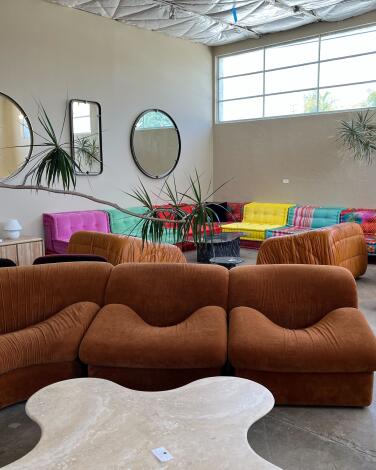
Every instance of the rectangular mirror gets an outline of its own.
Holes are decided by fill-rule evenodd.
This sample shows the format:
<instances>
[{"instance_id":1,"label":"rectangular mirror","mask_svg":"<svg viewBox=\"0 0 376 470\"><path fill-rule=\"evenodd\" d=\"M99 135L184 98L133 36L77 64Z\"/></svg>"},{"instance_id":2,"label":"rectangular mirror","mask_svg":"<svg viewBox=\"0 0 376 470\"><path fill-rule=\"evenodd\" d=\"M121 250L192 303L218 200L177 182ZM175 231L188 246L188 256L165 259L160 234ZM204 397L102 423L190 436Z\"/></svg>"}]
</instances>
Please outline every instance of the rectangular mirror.
<instances>
[{"instance_id":1,"label":"rectangular mirror","mask_svg":"<svg viewBox=\"0 0 376 470\"><path fill-rule=\"evenodd\" d=\"M75 99L70 101L69 105L70 117L71 145L71 153L77 164L76 174L81 175L98 175L102 173L103 169L102 146L101 109L100 104L92 101L78 100Z\"/></svg>"}]
</instances>

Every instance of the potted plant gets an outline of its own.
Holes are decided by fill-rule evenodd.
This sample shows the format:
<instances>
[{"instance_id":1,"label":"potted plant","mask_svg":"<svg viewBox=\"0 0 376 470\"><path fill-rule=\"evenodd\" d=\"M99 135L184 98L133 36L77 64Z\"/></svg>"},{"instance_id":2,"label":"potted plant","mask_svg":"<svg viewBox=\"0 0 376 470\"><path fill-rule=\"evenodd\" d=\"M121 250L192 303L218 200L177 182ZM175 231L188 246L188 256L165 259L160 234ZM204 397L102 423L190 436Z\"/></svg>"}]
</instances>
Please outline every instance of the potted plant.
<instances>
[{"instance_id":1,"label":"potted plant","mask_svg":"<svg viewBox=\"0 0 376 470\"><path fill-rule=\"evenodd\" d=\"M140 220L142 237L143 242L151 241L158 243L163 242L166 226L170 224L174 243L182 244L186 242L192 242L197 250L197 261L207 263L213 255L213 248L210 242L216 233L219 222L217 214L212 206L216 204L211 203L209 208L209 201L213 196L224 184L212 191L210 187L204 194L198 171L196 169L194 177L189 176L188 187L186 191L182 192L178 191L175 178L173 176L173 185L166 179L159 193L165 198L163 206L157 206L153 205L151 196L140 181L140 188L128 194L146 209L146 218ZM189 210L186 209L189 204Z\"/></svg>"}]
</instances>

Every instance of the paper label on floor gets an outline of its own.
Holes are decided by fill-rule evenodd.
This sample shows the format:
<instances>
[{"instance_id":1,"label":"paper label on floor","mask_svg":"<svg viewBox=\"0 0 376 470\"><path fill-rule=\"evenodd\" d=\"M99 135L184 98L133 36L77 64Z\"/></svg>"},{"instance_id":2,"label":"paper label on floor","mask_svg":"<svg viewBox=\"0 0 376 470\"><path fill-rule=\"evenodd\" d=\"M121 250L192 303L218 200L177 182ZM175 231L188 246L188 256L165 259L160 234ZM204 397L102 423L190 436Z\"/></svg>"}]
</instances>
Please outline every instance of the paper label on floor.
<instances>
[{"instance_id":1,"label":"paper label on floor","mask_svg":"<svg viewBox=\"0 0 376 470\"><path fill-rule=\"evenodd\" d=\"M173 458L171 454L163 447L159 447L161 448L152 449L152 452L157 459L162 462L166 462L172 460Z\"/></svg>"}]
</instances>

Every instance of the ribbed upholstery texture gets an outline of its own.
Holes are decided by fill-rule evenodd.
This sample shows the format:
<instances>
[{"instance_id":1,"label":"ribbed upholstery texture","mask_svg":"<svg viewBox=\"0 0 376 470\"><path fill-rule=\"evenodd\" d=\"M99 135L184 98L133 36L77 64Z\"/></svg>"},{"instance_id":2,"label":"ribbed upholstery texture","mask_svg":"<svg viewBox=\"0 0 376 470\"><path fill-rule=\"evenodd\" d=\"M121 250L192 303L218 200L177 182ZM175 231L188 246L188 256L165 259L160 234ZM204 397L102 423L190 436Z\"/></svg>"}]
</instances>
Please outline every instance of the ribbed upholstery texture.
<instances>
[{"instance_id":1,"label":"ribbed upholstery texture","mask_svg":"<svg viewBox=\"0 0 376 470\"><path fill-rule=\"evenodd\" d=\"M372 399L372 376L376 366L376 339L365 318L357 308L357 295L355 281L347 269L325 266L286 265L270 266L241 266L230 271L229 306L230 314L228 356L236 375L258 381L268 387L274 395L277 403L308 405L343 405L364 406L369 405Z\"/></svg>"},{"instance_id":2,"label":"ribbed upholstery texture","mask_svg":"<svg viewBox=\"0 0 376 470\"><path fill-rule=\"evenodd\" d=\"M220 266L179 263L124 263L114 267L107 263L79 262L23 267L1 268L0 273L0 408L25 399L40 388L54 382L84 375L109 379L128 387L144 390L162 390L179 386L200 378L222 374L227 360L232 364L236 375L258 381L268 387L275 396L277 403L290 404L367 406L372 398L372 379L376 364L376 340L365 318L357 308L357 293L354 278L347 269L332 266L282 265L245 266L228 270ZM226 309L230 320L228 327Z\"/></svg>"},{"instance_id":3,"label":"ribbed upholstery texture","mask_svg":"<svg viewBox=\"0 0 376 470\"><path fill-rule=\"evenodd\" d=\"M355 277L359 277L366 272L368 262L366 244L361 228L358 224L350 223L342 223L330 227L302 233L280 237L270 238L264 241L259 251L257 259L257 264L304 264L333 265L347 268Z\"/></svg>"},{"instance_id":4,"label":"ribbed upholstery texture","mask_svg":"<svg viewBox=\"0 0 376 470\"><path fill-rule=\"evenodd\" d=\"M85 262L81 263L67 263L11 268L1 268L0 273L0 334L10 333L36 324L46 320L70 305L80 302L91 302L99 305L103 305L104 291L112 268L108 263Z\"/></svg>"},{"instance_id":5,"label":"ribbed upholstery texture","mask_svg":"<svg viewBox=\"0 0 376 470\"><path fill-rule=\"evenodd\" d=\"M84 231L86 232L78 232L73 235L69 243L68 250L68 254L93 254L105 257L111 264L116 265L124 263L186 263L186 259L180 249L174 245L145 242L145 245L140 238L118 235Z\"/></svg>"}]
</instances>

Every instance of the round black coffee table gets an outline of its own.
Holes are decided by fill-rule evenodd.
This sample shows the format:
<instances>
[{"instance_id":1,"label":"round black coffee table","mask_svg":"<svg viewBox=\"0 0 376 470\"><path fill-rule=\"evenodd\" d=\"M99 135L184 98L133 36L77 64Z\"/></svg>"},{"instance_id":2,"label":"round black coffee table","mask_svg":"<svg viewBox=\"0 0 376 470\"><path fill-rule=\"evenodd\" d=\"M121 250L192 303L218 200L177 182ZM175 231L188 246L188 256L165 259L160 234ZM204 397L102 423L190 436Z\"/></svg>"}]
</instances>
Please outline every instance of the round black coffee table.
<instances>
[{"instance_id":1,"label":"round black coffee table","mask_svg":"<svg viewBox=\"0 0 376 470\"><path fill-rule=\"evenodd\" d=\"M215 264L226 267L228 269L230 269L244 262L244 259L239 257L229 257L223 256L225 257L214 257L210 259L210 264Z\"/></svg>"},{"instance_id":2,"label":"round black coffee table","mask_svg":"<svg viewBox=\"0 0 376 470\"><path fill-rule=\"evenodd\" d=\"M212 236L208 236L205 242L200 243L197 247L197 261L201 263L209 263L211 258L216 257L240 257L240 239L244 234L241 232L221 232L223 233L216 234Z\"/></svg>"}]
</instances>

